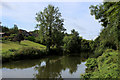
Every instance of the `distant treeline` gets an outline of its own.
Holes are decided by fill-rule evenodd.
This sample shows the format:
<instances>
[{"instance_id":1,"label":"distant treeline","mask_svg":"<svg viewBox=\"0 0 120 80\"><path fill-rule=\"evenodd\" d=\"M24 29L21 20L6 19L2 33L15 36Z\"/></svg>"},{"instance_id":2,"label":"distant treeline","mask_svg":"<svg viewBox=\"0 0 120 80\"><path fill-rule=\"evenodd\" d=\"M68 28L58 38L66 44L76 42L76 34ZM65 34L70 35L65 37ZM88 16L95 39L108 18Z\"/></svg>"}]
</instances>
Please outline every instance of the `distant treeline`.
<instances>
[{"instance_id":1,"label":"distant treeline","mask_svg":"<svg viewBox=\"0 0 120 80\"><path fill-rule=\"evenodd\" d=\"M92 45L94 42L93 40L89 40L83 39L80 35L79 37L79 33L73 29L72 31L71 29L71 34L65 33L63 34L63 38L62 43L59 47L59 48L63 48L62 50L66 53L71 53L85 51L92 51L93 49L92 50ZM2 28L2 34L3 32L2 38L3 42L7 40L10 41L15 41L28 40L38 43L46 45L47 44L43 41L41 41L39 33L41 33L37 30L36 30L28 32L26 30L18 29L17 25L13 25L15 26L13 28L9 28L5 26L1 26ZM54 48L55 46L56 45L52 46ZM21 37L21 39L17 39L19 38Z\"/></svg>"}]
</instances>

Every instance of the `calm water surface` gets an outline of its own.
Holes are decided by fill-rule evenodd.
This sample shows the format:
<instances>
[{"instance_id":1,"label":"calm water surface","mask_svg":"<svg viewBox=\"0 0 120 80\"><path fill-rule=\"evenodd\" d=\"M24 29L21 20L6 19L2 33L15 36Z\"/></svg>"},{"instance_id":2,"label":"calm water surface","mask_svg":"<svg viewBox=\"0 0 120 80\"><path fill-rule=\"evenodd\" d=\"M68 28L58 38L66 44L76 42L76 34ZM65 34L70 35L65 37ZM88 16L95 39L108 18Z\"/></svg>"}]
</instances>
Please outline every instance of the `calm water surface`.
<instances>
[{"instance_id":1,"label":"calm water surface","mask_svg":"<svg viewBox=\"0 0 120 80\"><path fill-rule=\"evenodd\" d=\"M82 73L83 75L85 72L85 67L86 69L85 63L87 62L83 61L82 61L81 57L78 55L73 55L71 56L51 56L43 59L31 60L25 60L12 62L6 63L2 65L2 77L5 78L80 78Z\"/></svg>"}]
</instances>

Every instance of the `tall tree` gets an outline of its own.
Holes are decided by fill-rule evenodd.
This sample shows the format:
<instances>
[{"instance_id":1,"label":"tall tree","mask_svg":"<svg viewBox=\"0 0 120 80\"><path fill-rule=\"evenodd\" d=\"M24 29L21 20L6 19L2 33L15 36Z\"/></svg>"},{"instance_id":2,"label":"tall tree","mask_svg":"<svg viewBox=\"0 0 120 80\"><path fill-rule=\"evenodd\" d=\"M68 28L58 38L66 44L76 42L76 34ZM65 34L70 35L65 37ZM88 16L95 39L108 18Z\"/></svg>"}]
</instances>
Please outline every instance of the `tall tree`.
<instances>
[{"instance_id":1,"label":"tall tree","mask_svg":"<svg viewBox=\"0 0 120 80\"><path fill-rule=\"evenodd\" d=\"M36 14L36 21L38 22L37 27L38 28L40 28L40 37L42 41L44 40L47 46L47 50L49 53L50 49L50 46L54 45L54 43L57 44L59 44L62 40L63 37L59 36L63 33L64 33L65 29L63 26L63 24L64 20L60 17L62 17L60 11L59 13L59 8L57 7L52 6L54 5L48 5L48 7L44 7L46 8L44 10L37 13ZM57 37L58 39L59 37L59 42L55 43L54 39L55 40L58 40Z\"/></svg>"},{"instance_id":2,"label":"tall tree","mask_svg":"<svg viewBox=\"0 0 120 80\"><path fill-rule=\"evenodd\" d=\"M120 1L119 2L111 2L111 3L108 3L108 2L104 3L104 7L108 9L104 14L105 14L107 15L107 18L109 20L109 24L108 25L109 28L113 28L110 30L110 35L112 35L113 38L116 45L117 49L120 50ZM114 34L112 35L112 34ZM113 36L114 35L114 36Z\"/></svg>"},{"instance_id":3,"label":"tall tree","mask_svg":"<svg viewBox=\"0 0 120 80\"><path fill-rule=\"evenodd\" d=\"M99 48L98 50L102 49L109 48L120 50L119 48L120 46L120 15L119 17L120 13L120 1L118 2L105 2L102 4L94 6L93 5L90 7L91 13L91 15L95 15L95 19L99 20L104 28L103 27L101 34L100 32L99 41L100 43L98 47Z\"/></svg>"}]
</instances>

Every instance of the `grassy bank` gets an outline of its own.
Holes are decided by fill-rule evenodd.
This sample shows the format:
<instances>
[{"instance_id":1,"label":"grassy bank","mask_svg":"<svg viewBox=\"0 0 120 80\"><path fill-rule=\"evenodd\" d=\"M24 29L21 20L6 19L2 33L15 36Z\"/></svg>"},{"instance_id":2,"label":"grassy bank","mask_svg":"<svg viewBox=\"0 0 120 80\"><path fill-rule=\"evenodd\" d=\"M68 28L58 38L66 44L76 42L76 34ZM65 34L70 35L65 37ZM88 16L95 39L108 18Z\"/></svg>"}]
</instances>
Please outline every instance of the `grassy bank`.
<instances>
[{"instance_id":1,"label":"grassy bank","mask_svg":"<svg viewBox=\"0 0 120 80\"><path fill-rule=\"evenodd\" d=\"M16 42L6 41L2 42L4 43L1 43L0 44L2 44L2 58L2 62L7 62L13 60L29 59L34 58L38 58L43 56L46 55L45 49L47 48L43 45L36 43L26 40L25 40L20 43L20 44Z\"/></svg>"},{"instance_id":2,"label":"grassy bank","mask_svg":"<svg viewBox=\"0 0 120 80\"><path fill-rule=\"evenodd\" d=\"M102 56L97 57L99 58L89 58L87 61L86 65L87 67L86 72L83 76L83 78L87 79L96 78L101 78L99 79L108 78L108 79L115 78L120 78L120 72L119 74L120 71L119 66L120 68L119 61L119 57L118 57L120 52L108 49L108 50L105 51L102 55Z\"/></svg>"},{"instance_id":3,"label":"grassy bank","mask_svg":"<svg viewBox=\"0 0 120 80\"><path fill-rule=\"evenodd\" d=\"M43 49L47 48L43 45L37 43L31 42L33 41L23 40L25 41L21 41L20 45L18 42L7 41L3 41L5 42L1 43L0 44L2 44L2 53L3 53L10 50L14 49L17 50L23 47L33 47L39 49Z\"/></svg>"}]
</instances>

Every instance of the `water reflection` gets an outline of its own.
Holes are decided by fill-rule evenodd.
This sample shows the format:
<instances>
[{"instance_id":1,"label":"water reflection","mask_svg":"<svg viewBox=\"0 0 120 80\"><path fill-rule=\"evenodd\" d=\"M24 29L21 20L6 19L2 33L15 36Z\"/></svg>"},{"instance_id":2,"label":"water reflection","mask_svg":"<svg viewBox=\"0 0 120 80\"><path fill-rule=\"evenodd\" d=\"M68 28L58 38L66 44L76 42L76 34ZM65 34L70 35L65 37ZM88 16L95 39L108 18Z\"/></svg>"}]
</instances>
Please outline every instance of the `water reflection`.
<instances>
[{"instance_id":1,"label":"water reflection","mask_svg":"<svg viewBox=\"0 0 120 80\"><path fill-rule=\"evenodd\" d=\"M30 60L20 61L8 63L3 64L3 72L7 72L6 69L8 69L12 70L16 69L16 71L21 69L22 70L18 72L21 73L23 72L21 71L25 71L23 70L30 68L28 69L32 69L36 72L32 73L31 73L34 77L35 78L39 78L37 79L42 78L65 78L69 77L67 78L71 77L80 78L80 74L84 73L85 71L86 66L83 64L80 63L82 62L81 57L76 55L77 56L53 56L45 58L46 59ZM7 76L3 74L4 79ZM26 76L26 78L29 78L29 76ZM11 75L12 73L11 74L7 74L7 75ZM18 73L14 74L17 75L17 74Z\"/></svg>"},{"instance_id":2,"label":"water reflection","mask_svg":"<svg viewBox=\"0 0 120 80\"><path fill-rule=\"evenodd\" d=\"M35 74L35 77L38 78L47 78L45 77L50 78L59 78L63 76L61 76L61 72L62 70L66 71L64 70L69 69L69 73L72 74L74 71L75 73L77 69L77 65L81 63L81 61L79 57L66 56L62 57L61 59L61 57L57 59L52 59L54 60L48 59L46 62L46 66L40 66L40 65L34 69L38 71L38 74Z\"/></svg>"}]
</instances>

